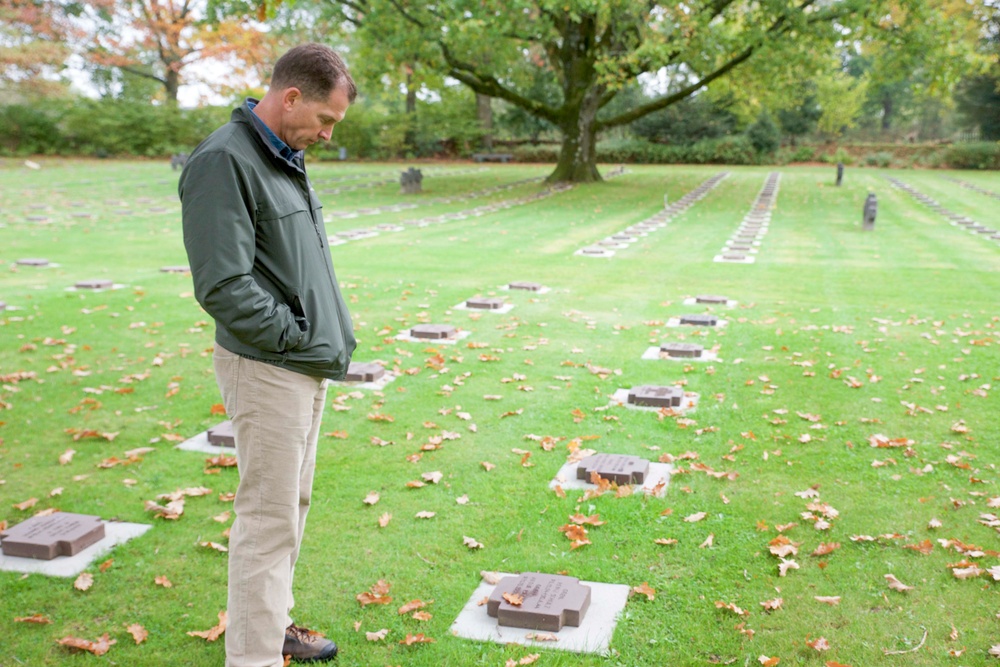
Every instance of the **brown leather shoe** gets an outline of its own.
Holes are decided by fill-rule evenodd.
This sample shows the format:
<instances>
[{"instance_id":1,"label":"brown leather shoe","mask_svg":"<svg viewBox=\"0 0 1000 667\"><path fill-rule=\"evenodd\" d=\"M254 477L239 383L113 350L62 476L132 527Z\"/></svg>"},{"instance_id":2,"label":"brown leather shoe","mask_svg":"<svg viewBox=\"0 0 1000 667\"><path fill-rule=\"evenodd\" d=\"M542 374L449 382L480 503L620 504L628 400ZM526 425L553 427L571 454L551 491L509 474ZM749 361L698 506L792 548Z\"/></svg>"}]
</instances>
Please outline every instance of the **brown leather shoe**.
<instances>
[{"instance_id":1,"label":"brown leather shoe","mask_svg":"<svg viewBox=\"0 0 1000 667\"><path fill-rule=\"evenodd\" d=\"M336 657L339 648L334 642L325 638L321 633L297 626L293 624L286 628L282 655L291 656L292 660L302 662L327 661Z\"/></svg>"}]
</instances>

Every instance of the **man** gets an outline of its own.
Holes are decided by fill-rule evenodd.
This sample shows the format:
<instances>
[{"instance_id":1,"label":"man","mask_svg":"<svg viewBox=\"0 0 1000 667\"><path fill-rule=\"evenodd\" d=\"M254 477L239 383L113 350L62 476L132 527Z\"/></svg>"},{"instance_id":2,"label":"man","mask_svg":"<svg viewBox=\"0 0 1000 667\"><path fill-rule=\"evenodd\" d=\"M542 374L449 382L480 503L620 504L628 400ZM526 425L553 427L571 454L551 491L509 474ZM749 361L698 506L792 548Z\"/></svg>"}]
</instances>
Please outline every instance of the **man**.
<instances>
[{"instance_id":1,"label":"man","mask_svg":"<svg viewBox=\"0 0 1000 667\"><path fill-rule=\"evenodd\" d=\"M292 581L311 495L317 443L328 380L343 379L356 344L350 317L334 274L320 204L306 174L302 150L319 140L329 141L334 125L342 121L357 89L342 59L325 45L309 44L290 49L275 65L269 90L260 101L250 99L232 113L230 122L210 135L192 154L180 178L184 238L198 302L216 321L214 368L226 410L233 422L240 479L234 506L236 516L229 542L228 624L226 635L226 667L280 667L285 654L301 661L328 660L336 656L337 646L320 634L291 624Z\"/></svg>"}]
</instances>

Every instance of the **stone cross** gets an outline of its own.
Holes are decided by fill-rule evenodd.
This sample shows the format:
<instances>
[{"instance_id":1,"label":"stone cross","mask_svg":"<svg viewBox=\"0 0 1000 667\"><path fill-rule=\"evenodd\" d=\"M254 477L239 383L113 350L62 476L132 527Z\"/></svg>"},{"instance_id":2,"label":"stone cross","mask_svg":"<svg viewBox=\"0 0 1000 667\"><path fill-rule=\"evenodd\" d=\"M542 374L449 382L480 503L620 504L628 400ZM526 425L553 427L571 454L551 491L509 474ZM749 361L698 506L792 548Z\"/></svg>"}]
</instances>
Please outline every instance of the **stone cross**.
<instances>
[{"instance_id":1,"label":"stone cross","mask_svg":"<svg viewBox=\"0 0 1000 667\"><path fill-rule=\"evenodd\" d=\"M553 632L558 632L565 625L580 626L591 601L591 588L581 584L577 578L539 573L524 573L515 577L504 577L496 586L487 603L487 614L498 619L498 625ZM517 605L510 603L511 599L518 601Z\"/></svg>"},{"instance_id":2,"label":"stone cross","mask_svg":"<svg viewBox=\"0 0 1000 667\"><path fill-rule=\"evenodd\" d=\"M418 194L422 192L422 172L418 169L412 167L401 173L400 182L403 194Z\"/></svg>"},{"instance_id":3,"label":"stone cross","mask_svg":"<svg viewBox=\"0 0 1000 667\"><path fill-rule=\"evenodd\" d=\"M57 512L46 516L34 516L0 533L0 548L6 556L24 557L50 561L60 555L72 556L99 541L105 537L105 527L100 517L61 512Z\"/></svg>"}]
</instances>

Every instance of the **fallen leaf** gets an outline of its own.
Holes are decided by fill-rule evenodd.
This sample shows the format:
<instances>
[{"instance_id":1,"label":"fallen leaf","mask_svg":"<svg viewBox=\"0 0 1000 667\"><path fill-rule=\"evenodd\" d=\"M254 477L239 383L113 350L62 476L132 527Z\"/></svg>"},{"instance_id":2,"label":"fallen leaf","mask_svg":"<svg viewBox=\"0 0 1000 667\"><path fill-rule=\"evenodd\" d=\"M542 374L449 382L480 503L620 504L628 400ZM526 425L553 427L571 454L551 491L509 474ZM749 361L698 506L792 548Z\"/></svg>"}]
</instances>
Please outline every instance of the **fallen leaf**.
<instances>
[{"instance_id":1,"label":"fallen leaf","mask_svg":"<svg viewBox=\"0 0 1000 667\"><path fill-rule=\"evenodd\" d=\"M131 634L136 644L140 644L148 638L148 632L141 624L126 625L127 631Z\"/></svg>"},{"instance_id":2,"label":"fallen leaf","mask_svg":"<svg viewBox=\"0 0 1000 667\"><path fill-rule=\"evenodd\" d=\"M418 611L413 613L411 617L416 620L424 621L428 621L432 619L432 615L428 612L424 611Z\"/></svg>"},{"instance_id":3,"label":"fallen leaf","mask_svg":"<svg viewBox=\"0 0 1000 667\"><path fill-rule=\"evenodd\" d=\"M689 523L697 522L703 520L707 516L707 512L698 512L688 516L684 518L684 522L691 522Z\"/></svg>"},{"instance_id":4,"label":"fallen leaf","mask_svg":"<svg viewBox=\"0 0 1000 667\"><path fill-rule=\"evenodd\" d=\"M110 639L108 634L106 633L95 641L92 641L69 636L59 639L58 643L65 646L89 652L97 656L105 655L109 650L111 645L117 644L116 640Z\"/></svg>"},{"instance_id":5,"label":"fallen leaf","mask_svg":"<svg viewBox=\"0 0 1000 667\"><path fill-rule=\"evenodd\" d=\"M433 518L436 514L435 512L427 511L421 511L415 514L415 518L426 519Z\"/></svg>"},{"instance_id":6,"label":"fallen leaf","mask_svg":"<svg viewBox=\"0 0 1000 667\"><path fill-rule=\"evenodd\" d=\"M820 637L815 640L805 642L807 646L819 652L828 650L831 648L827 640L823 637Z\"/></svg>"},{"instance_id":7,"label":"fallen leaf","mask_svg":"<svg viewBox=\"0 0 1000 667\"><path fill-rule=\"evenodd\" d=\"M814 599L822 603L827 604L833 606L839 605L841 598L840 596L814 596Z\"/></svg>"},{"instance_id":8,"label":"fallen leaf","mask_svg":"<svg viewBox=\"0 0 1000 667\"><path fill-rule=\"evenodd\" d=\"M716 608L721 609L727 609L731 611L739 616L749 616L749 611L743 609L739 607L733 603L725 603L721 601L716 601L714 604Z\"/></svg>"},{"instance_id":9,"label":"fallen leaf","mask_svg":"<svg viewBox=\"0 0 1000 667\"><path fill-rule=\"evenodd\" d=\"M768 611L772 611L780 609L783 603L783 599L779 597L773 599L760 602L760 604L764 609Z\"/></svg>"},{"instance_id":10,"label":"fallen leaf","mask_svg":"<svg viewBox=\"0 0 1000 667\"><path fill-rule=\"evenodd\" d=\"M822 543L809 555L816 557L827 555L840 548L840 543L833 542L835 543Z\"/></svg>"},{"instance_id":11,"label":"fallen leaf","mask_svg":"<svg viewBox=\"0 0 1000 667\"><path fill-rule=\"evenodd\" d=\"M356 595L356 599L360 603L362 607L372 604L387 604L392 601L392 597L388 595L390 588L390 584L384 580L380 579L374 585L370 587L370 590Z\"/></svg>"},{"instance_id":12,"label":"fallen leaf","mask_svg":"<svg viewBox=\"0 0 1000 667\"><path fill-rule=\"evenodd\" d=\"M225 633L228 618L226 610L218 612L219 623L215 626L205 631L189 631L185 634L191 636L203 638L210 642L216 641L221 635Z\"/></svg>"},{"instance_id":13,"label":"fallen leaf","mask_svg":"<svg viewBox=\"0 0 1000 667\"><path fill-rule=\"evenodd\" d=\"M378 524L381 528L385 528L389 524L390 520L391 522L392 514L387 512L379 516L378 520Z\"/></svg>"},{"instance_id":14,"label":"fallen leaf","mask_svg":"<svg viewBox=\"0 0 1000 667\"><path fill-rule=\"evenodd\" d=\"M884 577L887 582L889 588L896 591L903 592L914 589L912 587L904 584L891 574L885 574Z\"/></svg>"},{"instance_id":15,"label":"fallen leaf","mask_svg":"<svg viewBox=\"0 0 1000 667\"><path fill-rule=\"evenodd\" d=\"M74 588L75 588L81 591L86 591L92 587L94 579L92 574L84 572L78 576L74 583Z\"/></svg>"},{"instance_id":16,"label":"fallen leaf","mask_svg":"<svg viewBox=\"0 0 1000 667\"><path fill-rule=\"evenodd\" d=\"M506 592L502 594L503 599L513 606L521 606L524 600L523 595L518 594L509 592Z\"/></svg>"},{"instance_id":17,"label":"fallen leaf","mask_svg":"<svg viewBox=\"0 0 1000 667\"><path fill-rule=\"evenodd\" d=\"M640 586L636 586L631 589L631 595L645 595L649 601L655 600L655 589L649 586L647 582L643 582Z\"/></svg>"},{"instance_id":18,"label":"fallen leaf","mask_svg":"<svg viewBox=\"0 0 1000 667\"><path fill-rule=\"evenodd\" d=\"M170 588L174 585L170 581L166 576L161 575L156 577L155 578L154 583L161 586L165 588Z\"/></svg>"},{"instance_id":19,"label":"fallen leaf","mask_svg":"<svg viewBox=\"0 0 1000 667\"><path fill-rule=\"evenodd\" d=\"M385 639L389 631L386 627L376 632L366 632L366 639L369 641L379 641Z\"/></svg>"},{"instance_id":20,"label":"fallen leaf","mask_svg":"<svg viewBox=\"0 0 1000 667\"><path fill-rule=\"evenodd\" d=\"M415 599L405 604L398 609L398 615L404 615L408 613L425 607L433 602L433 600L427 601L426 602L418 599Z\"/></svg>"},{"instance_id":21,"label":"fallen leaf","mask_svg":"<svg viewBox=\"0 0 1000 667\"><path fill-rule=\"evenodd\" d=\"M404 639L398 643L405 645L410 645L418 643L434 643L436 640L425 636L422 632L415 635L408 633Z\"/></svg>"},{"instance_id":22,"label":"fallen leaf","mask_svg":"<svg viewBox=\"0 0 1000 667\"><path fill-rule=\"evenodd\" d=\"M552 633L544 633L535 632L531 633L527 633L524 638L535 641L545 642L550 641L554 642L559 640L558 636Z\"/></svg>"},{"instance_id":23,"label":"fallen leaf","mask_svg":"<svg viewBox=\"0 0 1000 667\"><path fill-rule=\"evenodd\" d=\"M777 657L769 657L765 655L760 655L757 660L765 667L773 667L779 664L781 658Z\"/></svg>"},{"instance_id":24,"label":"fallen leaf","mask_svg":"<svg viewBox=\"0 0 1000 667\"><path fill-rule=\"evenodd\" d=\"M484 548L484 545L475 540L473 537L463 536L463 543L470 549L480 549Z\"/></svg>"},{"instance_id":25,"label":"fallen leaf","mask_svg":"<svg viewBox=\"0 0 1000 667\"><path fill-rule=\"evenodd\" d=\"M39 502L37 498L32 497L27 500L17 504L12 505L14 508L23 511L29 509Z\"/></svg>"},{"instance_id":26,"label":"fallen leaf","mask_svg":"<svg viewBox=\"0 0 1000 667\"><path fill-rule=\"evenodd\" d=\"M14 622L38 624L49 624L53 622L47 617L41 614L35 614L31 616L21 617L15 617Z\"/></svg>"}]
</instances>

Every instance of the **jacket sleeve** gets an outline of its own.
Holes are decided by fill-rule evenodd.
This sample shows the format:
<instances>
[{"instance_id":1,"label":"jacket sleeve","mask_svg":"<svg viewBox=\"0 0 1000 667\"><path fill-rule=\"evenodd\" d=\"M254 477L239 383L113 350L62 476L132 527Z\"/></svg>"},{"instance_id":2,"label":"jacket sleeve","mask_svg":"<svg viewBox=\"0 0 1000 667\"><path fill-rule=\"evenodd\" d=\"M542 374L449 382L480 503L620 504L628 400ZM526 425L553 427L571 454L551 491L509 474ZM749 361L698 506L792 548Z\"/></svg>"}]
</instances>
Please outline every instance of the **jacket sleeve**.
<instances>
[{"instance_id":1,"label":"jacket sleeve","mask_svg":"<svg viewBox=\"0 0 1000 667\"><path fill-rule=\"evenodd\" d=\"M255 255L255 208L251 187L244 170L235 157L222 150L198 154L186 166L178 186L182 205L183 236L193 278L196 299L211 317L242 343L262 350L282 353L295 347L306 334L288 305L278 300L255 280L252 273Z\"/></svg>"}]
</instances>

